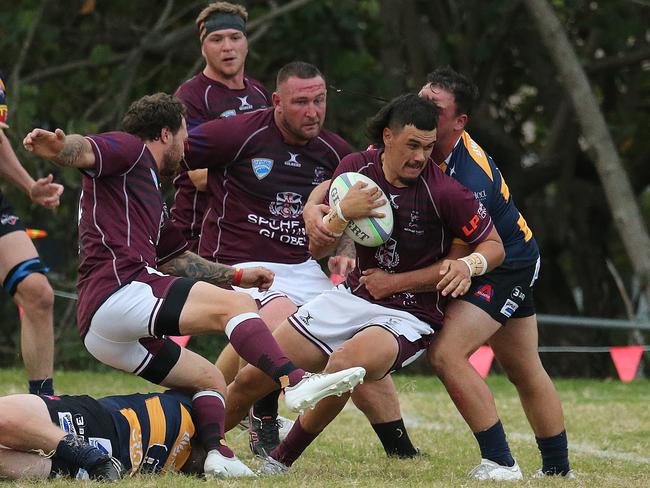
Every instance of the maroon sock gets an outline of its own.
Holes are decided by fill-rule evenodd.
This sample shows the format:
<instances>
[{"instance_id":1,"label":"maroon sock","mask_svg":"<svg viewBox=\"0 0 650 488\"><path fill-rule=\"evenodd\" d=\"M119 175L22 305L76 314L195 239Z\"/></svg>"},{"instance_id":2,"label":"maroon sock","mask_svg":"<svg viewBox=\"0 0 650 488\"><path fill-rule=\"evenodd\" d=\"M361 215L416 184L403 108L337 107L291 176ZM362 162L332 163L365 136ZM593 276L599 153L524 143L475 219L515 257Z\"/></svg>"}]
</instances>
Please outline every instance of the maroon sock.
<instances>
[{"instance_id":1,"label":"maroon sock","mask_svg":"<svg viewBox=\"0 0 650 488\"><path fill-rule=\"evenodd\" d=\"M197 392L192 399L192 419L195 425L199 440L207 452L216 449L225 457L233 457L234 453L230 449L225 443L224 436L225 414L225 402L223 396L217 392L208 390Z\"/></svg>"},{"instance_id":2,"label":"maroon sock","mask_svg":"<svg viewBox=\"0 0 650 488\"><path fill-rule=\"evenodd\" d=\"M267 326L256 313L244 313L231 318L227 324L225 331L233 347L240 357L250 364L258 368L271 377L277 383L283 387L296 385L304 376L304 370L295 367L282 351Z\"/></svg>"},{"instance_id":3,"label":"maroon sock","mask_svg":"<svg viewBox=\"0 0 650 488\"><path fill-rule=\"evenodd\" d=\"M283 464L289 468L320 433L310 433L304 430L300 422L300 417L298 417L286 438L271 452L270 456Z\"/></svg>"}]
</instances>

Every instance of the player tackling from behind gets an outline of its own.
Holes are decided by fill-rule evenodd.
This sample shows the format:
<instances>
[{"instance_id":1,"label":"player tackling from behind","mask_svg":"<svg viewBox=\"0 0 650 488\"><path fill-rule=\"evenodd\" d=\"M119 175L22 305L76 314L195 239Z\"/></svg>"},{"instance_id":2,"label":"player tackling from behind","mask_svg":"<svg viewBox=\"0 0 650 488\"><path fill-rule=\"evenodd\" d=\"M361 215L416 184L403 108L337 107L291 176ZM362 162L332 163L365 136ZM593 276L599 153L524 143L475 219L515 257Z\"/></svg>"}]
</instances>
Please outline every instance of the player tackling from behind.
<instances>
[{"instance_id":1,"label":"player tackling from behind","mask_svg":"<svg viewBox=\"0 0 650 488\"><path fill-rule=\"evenodd\" d=\"M79 267L77 321L84 344L90 353L105 364L140 376L154 383L193 393L192 414L202 443L208 453L204 466L206 475L227 477L253 475L252 471L236 458L224 441L225 385L222 373L206 359L177 345L166 336L191 335L224 332L240 356L263 371L284 391L288 406L295 410L305 408L324 396L323 389L332 394L351 387L350 376L360 381L364 375L361 367L335 376L318 375L308 376L288 360L257 313L255 302L246 294L221 289L217 285L269 288L274 274L265 268L238 269L205 260L185 250L186 242L169 219L160 190L160 177L173 175L183 157L187 134L183 104L175 97L160 93L134 101L123 119L124 132L111 132L87 137L35 129L23 141L27 149L60 165L80 169L83 175L79 222L80 263Z\"/></svg>"},{"instance_id":2,"label":"player tackling from behind","mask_svg":"<svg viewBox=\"0 0 650 488\"><path fill-rule=\"evenodd\" d=\"M445 296L451 294L455 296L466 291L473 276L494 268L503 260L504 250L489 215L470 192L427 161L436 140L437 109L429 102L412 94L398 97L383 108L370 123L369 132L378 149L346 155L333 176L350 171L359 172L371 178L394 203L394 229L391 238L377 249L356 245L357 265L348 278L347 284L323 293L303 306L277 329L274 336L295 363L311 369L334 373L356 363L366 369L366 380L377 381L392 371L402 368L422 354L442 322ZM340 412L349 397L347 393L339 397L330 397L298 418L288 435L270 455L261 469L267 473L281 473L286 471L317 436ZM404 293L380 300L374 299L363 286L363 270L377 267L396 272L406 272L431 267L439 279L438 285L416 293ZM243 368L228 389L227 427L233 427L258 397L277 387L255 368L248 366ZM334 233L339 233L346 225L346 220L367 217L375 212L380 193L362 189L358 182L342 200L331 221ZM468 244L476 247L474 253L462 260L440 259L448 254L453 237L458 237ZM310 241L310 249L315 257L320 258L332 252L337 244L322 247Z\"/></svg>"}]
</instances>

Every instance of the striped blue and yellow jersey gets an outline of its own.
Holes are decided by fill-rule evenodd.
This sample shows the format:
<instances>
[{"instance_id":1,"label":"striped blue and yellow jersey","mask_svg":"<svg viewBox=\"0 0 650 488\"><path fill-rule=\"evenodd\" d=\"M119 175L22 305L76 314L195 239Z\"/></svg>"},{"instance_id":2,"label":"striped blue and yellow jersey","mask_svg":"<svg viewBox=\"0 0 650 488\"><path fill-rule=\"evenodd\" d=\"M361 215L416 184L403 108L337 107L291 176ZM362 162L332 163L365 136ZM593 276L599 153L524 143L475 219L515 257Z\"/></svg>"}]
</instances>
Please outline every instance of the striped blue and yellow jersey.
<instances>
[{"instance_id":1,"label":"striped blue and yellow jersey","mask_svg":"<svg viewBox=\"0 0 650 488\"><path fill-rule=\"evenodd\" d=\"M162 393L137 394L106 397L98 400L112 415L116 428L120 452L125 454L119 458L132 473L156 473L160 471L177 471L186 463L191 451L190 441L196 431L191 416L191 396L177 391L167 391Z\"/></svg>"},{"instance_id":2,"label":"striped blue and yellow jersey","mask_svg":"<svg viewBox=\"0 0 650 488\"><path fill-rule=\"evenodd\" d=\"M506 255L504 263L535 261L539 256L539 249L531 231L522 215L517 208L507 185L493 159L464 131L446 162L440 165L441 169L472 191L487 209L503 242Z\"/></svg>"}]
</instances>

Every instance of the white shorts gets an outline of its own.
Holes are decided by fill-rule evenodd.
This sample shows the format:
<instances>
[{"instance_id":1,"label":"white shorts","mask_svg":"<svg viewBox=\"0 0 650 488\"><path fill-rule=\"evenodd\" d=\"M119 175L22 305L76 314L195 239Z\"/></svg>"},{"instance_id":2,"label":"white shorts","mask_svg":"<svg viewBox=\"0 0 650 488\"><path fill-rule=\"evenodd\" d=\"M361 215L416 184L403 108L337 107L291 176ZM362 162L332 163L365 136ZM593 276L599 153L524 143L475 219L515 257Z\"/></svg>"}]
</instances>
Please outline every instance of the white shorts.
<instances>
[{"instance_id":1,"label":"white shorts","mask_svg":"<svg viewBox=\"0 0 650 488\"><path fill-rule=\"evenodd\" d=\"M112 294L95 312L84 340L84 344L89 352L100 361L115 368L140 375L144 373L145 378L152 380L150 371L155 368L154 379L157 375L166 375L175 363L174 354L158 354L162 348L169 347L166 343L171 341L162 337L161 329L165 335L170 330L177 329L180 312L193 281L152 272L138 277L139 281L132 281ZM158 358L156 363L144 372L154 357Z\"/></svg>"},{"instance_id":2,"label":"white shorts","mask_svg":"<svg viewBox=\"0 0 650 488\"><path fill-rule=\"evenodd\" d=\"M246 293L259 302L263 306L275 298L282 297L288 297L295 305L300 306L315 298L324 291L333 289L334 286L315 260L310 259L302 263L294 264L284 264L265 262L246 262L235 265L235 267L246 268L257 266L262 266L271 270L275 273L274 283L267 292L259 292L256 288L248 289L237 287L232 287L237 291Z\"/></svg>"},{"instance_id":3,"label":"white shorts","mask_svg":"<svg viewBox=\"0 0 650 488\"><path fill-rule=\"evenodd\" d=\"M417 359L428 346L434 332L430 326L410 313L374 304L352 294L345 285L341 284L333 290L326 291L302 307L288 319L291 325L301 334L329 356L357 333L371 326L380 326L394 335L399 345L399 352L391 371L404 367Z\"/></svg>"}]
</instances>

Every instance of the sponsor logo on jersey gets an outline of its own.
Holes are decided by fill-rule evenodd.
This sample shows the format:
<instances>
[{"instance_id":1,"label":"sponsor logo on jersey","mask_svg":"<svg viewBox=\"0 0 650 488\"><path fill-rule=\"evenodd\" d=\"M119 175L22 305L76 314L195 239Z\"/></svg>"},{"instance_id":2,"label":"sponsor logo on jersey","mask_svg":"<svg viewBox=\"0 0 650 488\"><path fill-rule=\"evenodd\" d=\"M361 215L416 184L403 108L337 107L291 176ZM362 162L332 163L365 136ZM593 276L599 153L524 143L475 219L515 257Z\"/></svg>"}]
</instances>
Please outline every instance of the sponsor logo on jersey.
<instances>
[{"instance_id":1,"label":"sponsor logo on jersey","mask_svg":"<svg viewBox=\"0 0 650 488\"><path fill-rule=\"evenodd\" d=\"M164 460L167 456L168 450L167 446L160 444L153 444L148 447L138 471L140 474L150 474L159 472L162 468L164 464Z\"/></svg>"},{"instance_id":2,"label":"sponsor logo on jersey","mask_svg":"<svg viewBox=\"0 0 650 488\"><path fill-rule=\"evenodd\" d=\"M327 171L324 167L320 166L316 166L314 170L314 177L312 181L312 185L317 185L321 183L327 179Z\"/></svg>"},{"instance_id":3,"label":"sponsor logo on jersey","mask_svg":"<svg viewBox=\"0 0 650 488\"><path fill-rule=\"evenodd\" d=\"M3 214L0 218L0 223L3 225L15 225L16 223L19 219L17 216L9 214Z\"/></svg>"},{"instance_id":4,"label":"sponsor logo on jersey","mask_svg":"<svg viewBox=\"0 0 650 488\"><path fill-rule=\"evenodd\" d=\"M417 235L421 235L425 232L420 228L420 216L418 210L412 210L410 216L410 220L408 224L404 229L404 231L416 234Z\"/></svg>"},{"instance_id":5,"label":"sponsor logo on jersey","mask_svg":"<svg viewBox=\"0 0 650 488\"><path fill-rule=\"evenodd\" d=\"M292 192L280 192L276 194L276 200L269 204L269 210L272 215L283 218L295 218L301 215L303 210L302 195Z\"/></svg>"},{"instance_id":6,"label":"sponsor logo on jersey","mask_svg":"<svg viewBox=\"0 0 650 488\"><path fill-rule=\"evenodd\" d=\"M375 254L375 257L380 265L386 268L392 268L396 267L399 263L399 255L396 250L397 245L397 241L395 239L389 238L387 242L379 246Z\"/></svg>"},{"instance_id":7,"label":"sponsor logo on jersey","mask_svg":"<svg viewBox=\"0 0 650 488\"><path fill-rule=\"evenodd\" d=\"M514 287L511 293L511 298L516 299L518 299L522 301L524 300L526 295L523 292L520 286L515 286L517 287Z\"/></svg>"},{"instance_id":8,"label":"sponsor logo on jersey","mask_svg":"<svg viewBox=\"0 0 650 488\"><path fill-rule=\"evenodd\" d=\"M487 216L487 211L483 203L479 203L479 206L477 210L477 214L481 219L485 219Z\"/></svg>"},{"instance_id":9,"label":"sponsor logo on jersey","mask_svg":"<svg viewBox=\"0 0 650 488\"><path fill-rule=\"evenodd\" d=\"M82 414L75 414L74 417L74 423L75 423L78 434L83 436L85 433L85 420Z\"/></svg>"},{"instance_id":10,"label":"sponsor logo on jersey","mask_svg":"<svg viewBox=\"0 0 650 488\"><path fill-rule=\"evenodd\" d=\"M73 418L71 412L58 412L59 424L62 430L68 433L72 433L76 435L77 433L73 422Z\"/></svg>"},{"instance_id":11,"label":"sponsor logo on jersey","mask_svg":"<svg viewBox=\"0 0 650 488\"><path fill-rule=\"evenodd\" d=\"M284 161L284 165L294 167L301 167L302 165L297 159L300 154L298 153L293 153L289 152L290 157L289 159Z\"/></svg>"},{"instance_id":12,"label":"sponsor logo on jersey","mask_svg":"<svg viewBox=\"0 0 650 488\"><path fill-rule=\"evenodd\" d=\"M480 219L479 215L475 214L467 224L462 227L462 230L465 236L470 236L477 228Z\"/></svg>"},{"instance_id":13,"label":"sponsor logo on jersey","mask_svg":"<svg viewBox=\"0 0 650 488\"><path fill-rule=\"evenodd\" d=\"M403 305L406 307L411 307L416 305L417 303L415 294L414 294L410 292L404 292L401 294L403 298Z\"/></svg>"},{"instance_id":14,"label":"sponsor logo on jersey","mask_svg":"<svg viewBox=\"0 0 650 488\"><path fill-rule=\"evenodd\" d=\"M113 454L112 448L112 444L110 440L106 438L96 437L88 437L88 443L93 446L96 447L103 452L109 455Z\"/></svg>"},{"instance_id":15,"label":"sponsor logo on jersey","mask_svg":"<svg viewBox=\"0 0 650 488\"><path fill-rule=\"evenodd\" d=\"M256 177L260 180L264 178L269 175L273 166L274 162L272 159L262 158L253 158L251 161L253 171Z\"/></svg>"},{"instance_id":16,"label":"sponsor logo on jersey","mask_svg":"<svg viewBox=\"0 0 650 488\"><path fill-rule=\"evenodd\" d=\"M501 314L508 318L510 318L512 315L517 309L519 305L515 302L509 299L508 298L500 311Z\"/></svg>"},{"instance_id":17,"label":"sponsor logo on jersey","mask_svg":"<svg viewBox=\"0 0 650 488\"><path fill-rule=\"evenodd\" d=\"M486 199L487 197L487 193L485 189L482 190L473 192L475 197L477 200L482 201Z\"/></svg>"},{"instance_id":18,"label":"sponsor logo on jersey","mask_svg":"<svg viewBox=\"0 0 650 488\"><path fill-rule=\"evenodd\" d=\"M241 111L251 110L254 107L248 101L248 96L249 95L241 97L236 97L241 101L239 109Z\"/></svg>"},{"instance_id":19,"label":"sponsor logo on jersey","mask_svg":"<svg viewBox=\"0 0 650 488\"><path fill-rule=\"evenodd\" d=\"M487 284L485 285L484 285L475 292L474 295L484 300L489 303L490 303L493 296L493 289L492 285L488 284Z\"/></svg>"},{"instance_id":20,"label":"sponsor logo on jersey","mask_svg":"<svg viewBox=\"0 0 650 488\"><path fill-rule=\"evenodd\" d=\"M230 109L223 112L219 115L219 118L225 118L235 116L237 113L238 112L234 109Z\"/></svg>"}]
</instances>

